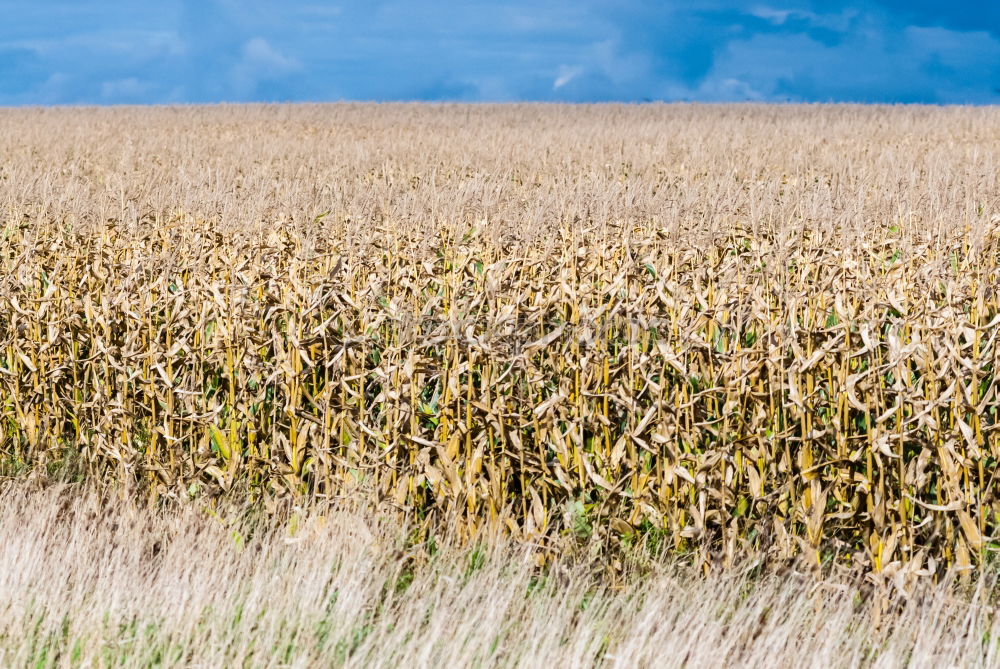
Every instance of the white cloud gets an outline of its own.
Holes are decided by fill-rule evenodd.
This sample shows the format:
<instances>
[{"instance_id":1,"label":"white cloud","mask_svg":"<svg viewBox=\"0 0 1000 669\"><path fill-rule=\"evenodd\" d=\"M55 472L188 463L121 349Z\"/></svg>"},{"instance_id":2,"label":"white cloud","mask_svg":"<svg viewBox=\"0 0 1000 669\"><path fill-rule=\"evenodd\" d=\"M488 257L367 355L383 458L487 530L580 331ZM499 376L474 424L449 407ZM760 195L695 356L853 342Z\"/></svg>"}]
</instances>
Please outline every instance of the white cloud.
<instances>
[{"instance_id":1,"label":"white cloud","mask_svg":"<svg viewBox=\"0 0 1000 669\"><path fill-rule=\"evenodd\" d=\"M3 46L31 49L45 56L59 55L71 50L82 50L93 53L113 53L121 55L146 57L153 56L183 56L187 51L187 45L181 36L175 31L131 30L109 30L103 31L75 34L58 39L30 39L7 41Z\"/></svg>"},{"instance_id":2,"label":"white cloud","mask_svg":"<svg viewBox=\"0 0 1000 669\"><path fill-rule=\"evenodd\" d=\"M241 50L241 57L238 63L231 69L231 81L236 94L241 97L252 94L260 82L277 79L300 69L302 65L297 59L284 55L272 46L263 37L255 37L245 42Z\"/></svg>"},{"instance_id":3,"label":"white cloud","mask_svg":"<svg viewBox=\"0 0 1000 669\"><path fill-rule=\"evenodd\" d=\"M274 48L264 39L260 37L255 37L246 42L242 48L243 64L248 67L256 68L259 75L264 77L284 74L298 69L301 65L296 59L283 55Z\"/></svg>"},{"instance_id":4,"label":"white cloud","mask_svg":"<svg viewBox=\"0 0 1000 669\"><path fill-rule=\"evenodd\" d=\"M720 80L708 80L699 90L700 97L721 100L738 100L760 101L766 98L766 94L756 89L749 82L736 78L724 78Z\"/></svg>"},{"instance_id":5,"label":"white cloud","mask_svg":"<svg viewBox=\"0 0 1000 669\"><path fill-rule=\"evenodd\" d=\"M553 90L557 90L561 88L578 76L583 73L584 68L580 66L571 66L561 65L558 70L558 74L553 83Z\"/></svg>"},{"instance_id":6,"label":"white cloud","mask_svg":"<svg viewBox=\"0 0 1000 669\"><path fill-rule=\"evenodd\" d=\"M791 15L800 13L793 10L778 10L763 6L758 6L750 9L749 14L758 18L769 21L776 25L783 25Z\"/></svg>"},{"instance_id":7,"label":"white cloud","mask_svg":"<svg viewBox=\"0 0 1000 669\"><path fill-rule=\"evenodd\" d=\"M770 99L863 101L988 102L993 98L992 90L981 82L989 82L998 70L996 63L1000 63L1000 43L985 32L961 32L938 28L906 27L893 36L868 24L849 32L841 42L831 45L824 44L802 33L788 35L758 34L746 39L734 40L717 56L710 72L694 91L692 97L709 100ZM949 77L949 70L965 76Z\"/></svg>"},{"instance_id":8,"label":"white cloud","mask_svg":"<svg viewBox=\"0 0 1000 669\"><path fill-rule=\"evenodd\" d=\"M782 26L790 19L802 20L812 27L829 29L839 31L844 31L850 29L851 21L858 15L858 11L853 9L846 9L836 14L819 14L805 10L781 10L759 5L748 11L750 15L768 21L774 25Z\"/></svg>"},{"instance_id":9,"label":"white cloud","mask_svg":"<svg viewBox=\"0 0 1000 669\"><path fill-rule=\"evenodd\" d=\"M106 81L101 84L101 98L108 102L118 102L141 101L144 95L150 92L152 88L150 83L142 81L135 77L128 77L122 79Z\"/></svg>"}]
</instances>

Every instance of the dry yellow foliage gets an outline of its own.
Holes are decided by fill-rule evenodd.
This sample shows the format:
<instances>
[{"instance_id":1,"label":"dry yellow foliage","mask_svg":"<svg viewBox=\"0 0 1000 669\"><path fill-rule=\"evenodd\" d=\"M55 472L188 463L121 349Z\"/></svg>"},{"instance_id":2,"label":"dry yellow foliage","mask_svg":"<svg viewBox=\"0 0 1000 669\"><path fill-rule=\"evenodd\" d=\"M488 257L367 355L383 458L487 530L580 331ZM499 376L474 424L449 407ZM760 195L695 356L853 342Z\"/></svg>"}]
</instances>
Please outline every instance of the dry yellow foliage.
<instances>
[{"instance_id":1,"label":"dry yellow foliage","mask_svg":"<svg viewBox=\"0 0 1000 669\"><path fill-rule=\"evenodd\" d=\"M70 461L97 481L118 482L154 497L225 494L309 497L356 495L413 517L447 522L464 535L505 526L522 538L603 533L615 540L653 532L668 546L726 562L748 551L860 562L877 571L979 563L991 549L1000 521L996 468L1000 245L1000 110L990 108L334 105L90 110L5 110L0 113L0 444L7 470Z\"/></svg>"}]
</instances>

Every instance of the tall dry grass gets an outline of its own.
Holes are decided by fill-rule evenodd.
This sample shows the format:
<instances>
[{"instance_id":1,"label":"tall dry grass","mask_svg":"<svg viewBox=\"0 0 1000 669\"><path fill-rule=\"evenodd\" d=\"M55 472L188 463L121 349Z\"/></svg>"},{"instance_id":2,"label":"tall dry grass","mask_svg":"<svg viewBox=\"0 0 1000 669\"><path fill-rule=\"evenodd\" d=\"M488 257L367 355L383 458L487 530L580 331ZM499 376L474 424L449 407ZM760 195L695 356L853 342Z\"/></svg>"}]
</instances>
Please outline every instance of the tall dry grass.
<instances>
[{"instance_id":1,"label":"tall dry grass","mask_svg":"<svg viewBox=\"0 0 1000 669\"><path fill-rule=\"evenodd\" d=\"M686 667L782 667L995 666L1000 660L1000 625L995 614L996 576L976 577L957 598L953 587L924 585L908 594L880 581L815 580L803 575L757 576L735 571L706 577L693 567L656 563L642 572L631 572L611 588L582 563L560 559L539 573L528 551L503 539L484 536L474 547L440 534L436 543L414 542L412 532L381 515L322 506L277 522L255 523L227 514L212 516L183 507L159 511L127 502L104 500L88 488L52 487L40 490L21 483L5 486L0 496L0 665L11 667L115 666L126 667L319 666Z\"/></svg>"},{"instance_id":2,"label":"tall dry grass","mask_svg":"<svg viewBox=\"0 0 1000 669\"><path fill-rule=\"evenodd\" d=\"M0 449L8 472L63 467L153 499L232 496L307 501L356 496L428 528L446 524L461 538L500 528L558 551L594 537L615 549L648 537L707 566L760 554L897 574L985 564L1000 522L997 478L998 186L1000 112L990 108L333 105L310 106L0 111Z\"/></svg>"}]
</instances>

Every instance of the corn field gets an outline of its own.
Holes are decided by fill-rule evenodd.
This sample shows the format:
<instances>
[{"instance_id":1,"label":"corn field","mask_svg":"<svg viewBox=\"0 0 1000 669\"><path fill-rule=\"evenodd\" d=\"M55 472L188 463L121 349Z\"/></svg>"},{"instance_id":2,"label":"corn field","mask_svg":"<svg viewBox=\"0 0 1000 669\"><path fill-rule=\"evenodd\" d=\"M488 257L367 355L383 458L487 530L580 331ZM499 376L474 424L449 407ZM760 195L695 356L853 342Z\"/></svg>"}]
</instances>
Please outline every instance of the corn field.
<instances>
[{"instance_id":1,"label":"corn field","mask_svg":"<svg viewBox=\"0 0 1000 669\"><path fill-rule=\"evenodd\" d=\"M303 106L0 110L0 452L4 473L71 468L88 479L149 498L360 499L421 523L444 523L460 537L499 529L546 546L595 535L612 545L652 539L707 566L758 553L896 574L966 568L989 560L1000 525L997 364L1000 360L1000 110L990 108L694 106Z\"/></svg>"}]
</instances>

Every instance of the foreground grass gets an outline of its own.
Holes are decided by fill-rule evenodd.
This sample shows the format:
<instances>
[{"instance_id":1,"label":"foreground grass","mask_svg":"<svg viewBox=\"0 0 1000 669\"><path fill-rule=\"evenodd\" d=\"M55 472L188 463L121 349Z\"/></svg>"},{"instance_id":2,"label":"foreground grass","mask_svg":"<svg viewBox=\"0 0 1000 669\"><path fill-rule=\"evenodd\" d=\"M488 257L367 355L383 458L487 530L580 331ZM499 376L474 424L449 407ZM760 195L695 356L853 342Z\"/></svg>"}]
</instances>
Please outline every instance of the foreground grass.
<instances>
[{"instance_id":1,"label":"foreground grass","mask_svg":"<svg viewBox=\"0 0 1000 669\"><path fill-rule=\"evenodd\" d=\"M0 666L393 666L791 666L995 666L1000 625L993 616L994 578L979 574L962 583L922 584L920 578L896 578L905 589L868 577L860 587L850 581L803 578L793 569L768 575L736 570L709 574L652 560L614 584L594 577L583 561L562 560L539 570L530 548L487 538L461 549L447 537L414 545L404 528L365 514L328 508L290 514L282 523L253 524L189 507L155 511L126 503L101 501L96 495L73 487L33 488L18 482L0 492Z\"/></svg>"}]
</instances>

